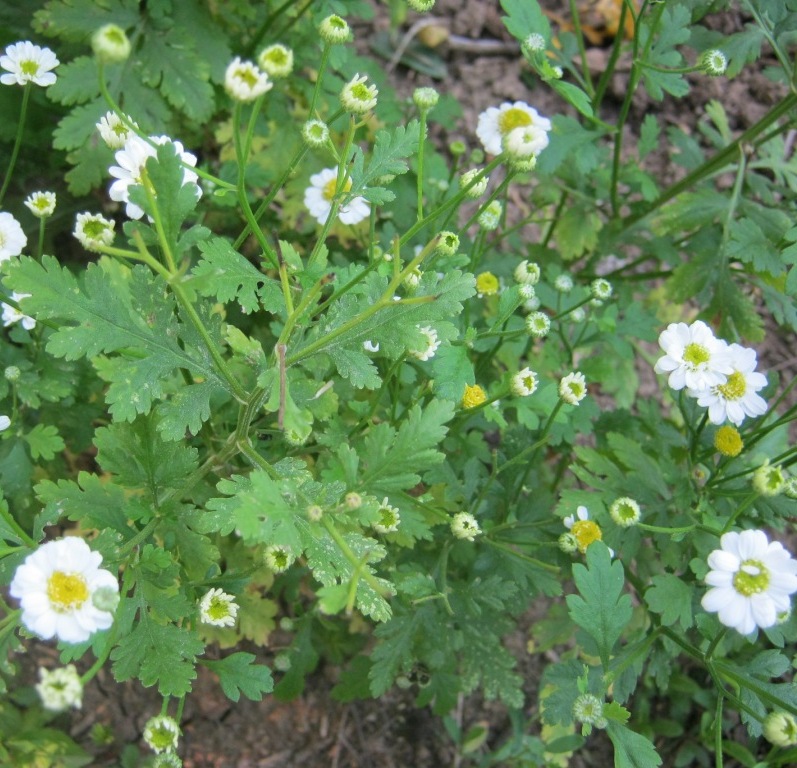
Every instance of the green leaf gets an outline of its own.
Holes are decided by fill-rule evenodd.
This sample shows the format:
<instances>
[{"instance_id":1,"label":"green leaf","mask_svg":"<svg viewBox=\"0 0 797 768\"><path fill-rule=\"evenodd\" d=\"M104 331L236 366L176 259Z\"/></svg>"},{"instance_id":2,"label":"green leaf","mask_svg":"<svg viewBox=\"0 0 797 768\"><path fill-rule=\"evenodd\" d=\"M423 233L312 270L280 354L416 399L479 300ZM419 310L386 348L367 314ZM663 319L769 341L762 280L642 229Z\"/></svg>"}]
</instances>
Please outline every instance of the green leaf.
<instances>
[{"instance_id":1,"label":"green leaf","mask_svg":"<svg viewBox=\"0 0 797 768\"><path fill-rule=\"evenodd\" d=\"M29 446L32 458L35 460L41 457L47 460L53 459L56 454L62 452L65 446L64 442L55 426L49 425L37 424L30 432L23 436Z\"/></svg>"},{"instance_id":2,"label":"green leaf","mask_svg":"<svg viewBox=\"0 0 797 768\"><path fill-rule=\"evenodd\" d=\"M676 47L687 42L690 36L691 15L689 9L683 5L677 4L666 8L662 13L660 23L657 14L652 14L642 26L640 50L644 50L654 29L658 34L649 49L649 58L642 63L642 77L648 94L656 101L661 101L665 91L675 96L685 96L689 90L689 84L681 73L664 72L644 66L646 64L664 68L677 68L682 66L684 61L683 57Z\"/></svg>"},{"instance_id":3,"label":"green leaf","mask_svg":"<svg viewBox=\"0 0 797 768\"><path fill-rule=\"evenodd\" d=\"M590 98L586 92L574 84L554 79L547 82L561 97L582 114L587 117L592 117L594 114Z\"/></svg>"},{"instance_id":4,"label":"green leaf","mask_svg":"<svg viewBox=\"0 0 797 768\"><path fill-rule=\"evenodd\" d=\"M644 158L659 146L660 134L660 127L659 122L654 114L648 113L643 120L640 129L640 138L637 147L638 154L640 159Z\"/></svg>"},{"instance_id":5,"label":"green leaf","mask_svg":"<svg viewBox=\"0 0 797 768\"><path fill-rule=\"evenodd\" d=\"M474 367L465 345L442 344L431 361L434 384L434 392L437 397L453 401L457 403L461 400L466 384L473 385L475 381Z\"/></svg>"},{"instance_id":6,"label":"green leaf","mask_svg":"<svg viewBox=\"0 0 797 768\"><path fill-rule=\"evenodd\" d=\"M611 651L631 617L632 609L629 595L623 594L624 572L622 564L618 561L613 562L608 548L601 542L594 542L586 549L587 566L576 564L573 568L573 577L580 595L568 595L566 600L571 618L594 640L604 668L608 668Z\"/></svg>"},{"instance_id":7,"label":"green leaf","mask_svg":"<svg viewBox=\"0 0 797 768\"><path fill-rule=\"evenodd\" d=\"M523 43L528 36L533 33L542 35L548 44L551 38L550 24L547 17L543 12L537 0L501 0L501 6L508 16L501 17L507 29L518 42Z\"/></svg>"},{"instance_id":8,"label":"green leaf","mask_svg":"<svg viewBox=\"0 0 797 768\"><path fill-rule=\"evenodd\" d=\"M661 614L661 621L664 626L670 626L677 621L685 631L693 625L692 606L692 591L684 581L672 574L660 574L652 577L651 582L652 586L645 592L645 600L652 612Z\"/></svg>"},{"instance_id":9,"label":"green leaf","mask_svg":"<svg viewBox=\"0 0 797 768\"><path fill-rule=\"evenodd\" d=\"M70 41L85 44L95 30L108 23L114 23L125 29L133 28L139 21L138 0L50 0L43 9L36 11L33 17L33 25L37 32L51 37L58 36Z\"/></svg>"},{"instance_id":10,"label":"green leaf","mask_svg":"<svg viewBox=\"0 0 797 768\"><path fill-rule=\"evenodd\" d=\"M556 227L555 234L557 245L563 259L571 261L580 257L584 252L593 250L597 244L599 233L602 227L602 220L594 211L577 205L569 208L562 214Z\"/></svg>"},{"instance_id":11,"label":"green leaf","mask_svg":"<svg viewBox=\"0 0 797 768\"><path fill-rule=\"evenodd\" d=\"M614 720L610 720L606 729L607 733L615 748L615 768L657 768L662 762L653 744L646 738Z\"/></svg>"},{"instance_id":12,"label":"green leaf","mask_svg":"<svg viewBox=\"0 0 797 768\"><path fill-rule=\"evenodd\" d=\"M69 62L59 64L56 82L48 88L48 97L57 102L66 106L70 106L83 103L96 98L100 95L100 90L97 72L97 61L91 56L81 56Z\"/></svg>"},{"instance_id":13,"label":"green leaf","mask_svg":"<svg viewBox=\"0 0 797 768\"><path fill-rule=\"evenodd\" d=\"M238 652L217 661L203 660L202 664L218 675L222 689L227 697L234 702L239 701L241 693L251 701L262 701L262 693L270 693L273 689L273 681L270 670L267 666L254 663L256 658L252 653Z\"/></svg>"},{"instance_id":14,"label":"green leaf","mask_svg":"<svg viewBox=\"0 0 797 768\"><path fill-rule=\"evenodd\" d=\"M737 221L732 222L730 230L730 240L727 247L727 252L730 257L752 266L755 271L760 273L765 272L773 276L777 276L783 273L785 268L782 260L780 251L765 234L759 225L750 218L743 218Z\"/></svg>"}]
</instances>

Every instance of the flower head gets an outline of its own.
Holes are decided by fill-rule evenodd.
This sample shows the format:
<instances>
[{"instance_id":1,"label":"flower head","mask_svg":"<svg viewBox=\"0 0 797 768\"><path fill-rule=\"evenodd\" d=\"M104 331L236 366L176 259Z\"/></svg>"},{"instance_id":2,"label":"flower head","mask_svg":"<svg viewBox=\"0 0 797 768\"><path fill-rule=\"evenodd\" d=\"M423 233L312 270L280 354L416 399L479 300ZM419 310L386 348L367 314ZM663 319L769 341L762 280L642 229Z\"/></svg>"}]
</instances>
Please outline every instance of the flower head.
<instances>
[{"instance_id":1,"label":"flower head","mask_svg":"<svg viewBox=\"0 0 797 768\"><path fill-rule=\"evenodd\" d=\"M769 459L753 472L752 483L754 489L763 496L775 496L780 494L784 489L786 485L786 477L780 465L770 465Z\"/></svg>"},{"instance_id":2,"label":"flower head","mask_svg":"<svg viewBox=\"0 0 797 768\"><path fill-rule=\"evenodd\" d=\"M20 254L27 243L27 238L22 228L15 218L10 213L4 212L0 212L0 263L12 257Z\"/></svg>"},{"instance_id":3,"label":"flower head","mask_svg":"<svg viewBox=\"0 0 797 768\"><path fill-rule=\"evenodd\" d=\"M622 527L630 527L635 525L639 522L641 515L639 504L634 499L627 497L623 497L615 500L611 505L609 509L610 516L615 523Z\"/></svg>"},{"instance_id":4,"label":"flower head","mask_svg":"<svg viewBox=\"0 0 797 768\"><path fill-rule=\"evenodd\" d=\"M562 293L569 293L573 288L574 284L572 276L567 273L562 273L555 278L554 286L556 290Z\"/></svg>"},{"instance_id":5,"label":"flower head","mask_svg":"<svg viewBox=\"0 0 797 768\"><path fill-rule=\"evenodd\" d=\"M423 272L420 268L416 266L404 277L403 284L407 289L408 291L413 292L417 289L423 276Z\"/></svg>"},{"instance_id":6,"label":"flower head","mask_svg":"<svg viewBox=\"0 0 797 768\"><path fill-rule=\"evenodd\" d=\"M154 145L172 144L178 158L183 166L182 185L192 184L197 199L201 194L201 188L197 185L198 175L194 172L187 169L184 165L195 166L197 162L196 156L185 151L181 142L172 140L166 136L151 136L147 142L135 135L130 135L126 141L123 149L115 153L116 165L109 168L109 174L116 179L109 188L109 195L112 200L126 203L126 215L133 219L140 219L144 214L144 210L129 200L130 187L144 183L144 174L148 158L157 157L157 151Z\"/></svg>"},{"instance_id":7,"label":"flower head","mask_svg":"<svg viewBox=\"0 0 797 768\"><path fill-rule=\"evenodd\" d=\"M239 57L235 57L226 68L224 84L225 89L233 100L245 103L253 101L273 87L267 73L263 71L251 61L243 60Z\"/></svg>"},{"instance_id":8,"label":"flower head","mask_svg":"<svg viewBox=\"0 0 797 768\"><path fill-rule=\"evenodd\" d=\"M82 705L83 686L78 673L74 665L70 664L64 667L50 671L42 667L39 668L40 682L34 686L42 702L43 707L49 711L58 712L64 711L70 708L80 709Z\"/></svg>"},{"instance_id":9,"label":"flower head","mask_svg":"<svg viewBox=\"0 0 797 768\"><path fill-rule=\"evenodd\" d=\"M542 116L534 109L524 102L517 101L513 103L505 102L499 107L490 107L479 115L477 124L476 133L486 152L497 155L502 151L503 138L515 129L532 126L546 133L552 129L550 120Z\"/></svg>"},{"instance_id":10,"label":"flower head","mask_svg":"<svg viewBox=\"0 0 797 768\"><path fill-rule=\"evenodd\" d=\"M118 584L115 576L108 571L99 568L102 561L101 555L91 550L85 540L75 537L68 537L42 544L16 569L9 591L12 596L19 599L22 609L22 622L28 630L44 639L55 637L67 643L81 643L97 631L109 628L113 621L113 614L98 608L93 601L94 594L102 587L118 591Z\"/></svg>"},{"instance_id":11,"label":"flower head","mask_svg":"<svg viewBox=\"0 0 797 768\"><path fill-rule=\"evenodd\" d=\"M766 533L760 530L725 533L720 540L721 549L715 550L708 556L709 573L705 577L706 584L711 587L700 602L707 612L716 612L720 622L744 635L750 634L756 627L767 628L776 625L779 613L791 609L790 595L797 591L797 563L779 542L769 542Z\"/></svg>"},{"instance_id":12,"label":"flower head","mask_svg":"<svg viewBox=\"0 0 797 768\"><path fill-rule=\"evenodd\" d=\"M455 514L451 521L450 526L451 531L455 538L474 541L475 537L481 533L481 530L477 520L472 514L465 512L460 512Z\"/></svg>"},{"instance_id":13,"label":"flower head","mask_svg":"<svg viewBox=\"0 0 797 768\"><path fill-rule=\"evenodd\" d=\"M513 376L511 380L510 387L513 393L517 396L521 397L528 396L534 393L538 386L537 374L529 369L529 367L525 367Z\"/></svg>"},{"instance_id":14,"label":"flower head","mask_svg":"<svg viewBox=\"0 0 797 768\"><path fill-rule=\"evenodd\" d=\"M735 427L728 425L724 425L717 430L714 437L714 447L723 455L729 457L734 457L739 455L743 448L743 442L740 433Z\"/></svg>"},{"instance_id":15,"label":"flower head","mask_svg":"<svg viewBox=\"0 0 797 768\"><path fill-rule=\"evenodd\" d=\"M573 405L578 405L583 400L587 393L586 383L584 375L580 372L572 372L562 378L559 385L559 394L561 399L566 403Z\"/></svg>"},{"instance_id":16,"label":"flower head","mask_svg":"<svg viewBox=\"0 0 797 768\"><path fill-rule=\"evenodd\" d=\"M590 284L590 291L593 298L602 301L609 299L611 297L613 290L611 283L607 280L603 278L597 278Z\"/></svg>"},{"instance_id":17,"label":"flower head","mask_svg":"<svg viewBox=\"0 0 797 768\"><path fill-rule=\"evenodd\" d=\"M385 497L377 512L378 518L372 525L377 532L384 534L397 531L400 523L400 513L398 509L390 505L387 497Z\"/></svg>"},{"instance_id":18,"label":"flower head","mask_svg":"<svg viewBox=\"0 0 797 768\"><path fill-rule=\"evenodd\" d=\"M608 720L603 714L603 709L604 705L603 701L591 694L581 694L576 700L573 706L573 718L585 724L599 728L604 728L608 725Z\"/></svg>"},{"instance_id":19,"label":"flower head","mask_svg":"<svg viewBox=\"0 0 797 768\"><path fill-rule=\"evenodd\" d=\"M344 498L344 502L347 508L352 511L359 509L362 505L363 502L362 497L359 493L355 492L348 492Z\"/></svg>"},{"instance_id":20,"label":"flower head","mask_svg":"<svg viewBox=\"0 0 797 768\"><path fill-rule=\"evenodd\" d=\"M258 66L270 77L275 79L287 77L292 72L294 64L294 55L292 49L280 43L275 43L262 50L258 56L257 61Z\"/></svg>"},{"instance_id":21,"label":"flower head","mask_svg":"<svg viewBox=\"0 0 797 768\"><path fill-rule=\"evenodd\" d=\"M602 531L599 525L589 518L589 513L587 508L583 505L577 507L576 515L571 515L564 518L564 525L575 538L578 549L582 554L586 552L587 547L594 542L602 540Z\"/></svg>"},{"instance_id":22,"label":"flower head","mask_svg":"<svg viewBox=\"0 0 797 768\"><path fill-rule=\"evenodd\" d=\"M88 251L96 251L103 246L110 246L114 239L114 233L115 223L99 214L92 214L88 212L77 214L73 235Z\"/></svg>"},{"instance_id":23,"label":"flower head","mask_svg":"<svg viewBox=\"0 0 797 768\"><path fill-rule=\"evenodd\" d=\"M2 305L2 320L4 328L19 322L25 330L32 330L36 325L36 319L26 315L15 307L3 302ZM18 303L21 299L29 297L32 294L12 292L11 299Z\"/></svg>"},{"instance_id":24,"label":"flower head","mask_svg":"<svg viewBox=\"0 0 797 768\"><path fill-rule=\"evenodd\" d=\"M490 231L497 229L500 223L503 212L503 207L499 200L492 200L478 216L478 224L484 229Z\"/></svg>"},{"instance_id":25,"label":"flower head","mask_svg":"<svg viewBox=\"0 0 797 768\"><path fill-rule=\"evenodd\" d=\"M423 326L418 329L420 333L424 338L424 345L419 349L413 348L408 350L409 354L413 357L421 361L427 361L433 357L440 345L437 333L434 329L429 326Z\"/></svg>"},{"instance_id":26,"label":"flower head","mask_svg":"<svg viewBox=\"0 0 797 768\"><path fill-rule=\"evenodd\" d=\"M367 82L367 76L357 74L341 89L340 98L341 104L346 111L357 115L363 115L370 111L376 106L377 102L378 90L376 86Z\"/></svg>"},{"instance_id":27,"label":"flower head","mask_svg":"<svg viewBox=\"0 0 797 768\"><path fill-rule=\"evenodd\" d=\"M199 603L200 621L211 626L225 627L234 626L239 607L234 601L235 597L218 588L212 588L202 598Z\"/></svg>"},{"instance_id":28,"label":"flower head","mask_svg":"<svg viewBox=\"0 0 797 768\"><path fill-rule=\"evenodd\" d=\"M526 260L522 260L517 266L514 271L514 278L519 284L536 285L539 281L541 275L541 271L539 265L533 262Z\"/></svg>"},{"instance_id":29,"label":"flower head","mask_svg":"<svg viewBox=\"0 0 797 768\"><path fill-rule=\"evenodd\" d=\"M467 409L474 408L486 402L487 398L485 391L480 385L466 385L464 394L461 401L463 407Z\"/></svg>"},{"instance_id":30,"label":"flower head","mask_svg":"<svg viewBox=\"0 0 797 768\"><path fill-rule=\"evenodd\" d=\"M42 219L50 217L54 213L56 205L56 197L55 193L47 191L39 191L31 193L25 200L24 204L31 212L36 217Z\"/></svg>"},{"instance_id":31,"label":"flower head","mask_svg":"<svg viewBox=\"0 0 797 768\"><path fill-rule=\"evenodd\" d=\"M129 56L131 51L131 44L124 30L117 25L111 23L103 26L96 30L91 39L92 50L99 60L106 63L124 62Z\"/></svg>"},{"instance_id":32,"label":"flower head","mask_svg":"<svg viewBox=\"0 0 797 768\"><path fill-rule=\"evenodd\" d=\"M711 49L705 51L701 56L699 62L700 69L705 73L711 76L721 76L726 72L727 66L727 58L723 52L717 49Z\"/></svg>"},{"instance_id":33,"label":"flower head","mask_svg":"<svg viewBox=\"0 0 797 768\"><path fill-rule=\"evenodd\" d=\"M477 176L482 172L481 169L475 168L463 173L460 179L460 188L463 189L470 187L465 193L467 198L475 199L482 196L486 191L489 180L489 176L484 176L474 183Z\"/></svg>"},{"instance_id":34,"label":"flower head","mask_svg":"<svg viewBox=\"0 0 797 768\"><path fill-rule=\"evenodd\" d=\"M551 322L549 317L546 313L539 311L532 311L527 317L525 323L527 332L534 338L544 338L550 332Z\"/></svg>"},{"instance_id":35,"label":"flower head","mask_svg":"<svg viewBox=\"0 0 797 768\"><path fill-rule=\"evenodd\" d=\"M350 40L352 36L351 30L347 22L341 17L337 15L330 15L323 20L318 29L320 36L326 43L333 44L339 44L344 43Z\"/></svg>"},{"instance_id":36,"label":"flower head","mask_svg":"<svg viewBox=\"0 0 797 768\"><path fill-rule=\"evenodd\" d=\"M773 746L786 747L797 745L797 719L790 713L783 711L773 711L766 716L763 725L763 735Z\"/></svg>"},{"instance_id":37,"label":"flower head","mask_svg":"<svg viewBox=\"0 0 797 768\"><path fill-rule=\"evenodd\" d=\"M534 286L528 283L521 283L518 287L518 292L521 299L525 302L529 302L536 299L538 300Z\"/></svg>"},{"instance_id":38,"label":"flower head","mask_svg":"<svg viewBox=\"0 0 797 768\"><path fill-rule=\"evenodd\" d=\"M312 148L319 148L324 146L328 143L330 136L328 126L320 120L313 119L305 122L302 128L302 138L307 145Z\"/></svg>"},{"instance_id":39,"label":"flower head","mask_svg":"<svg viewBox=\"0 0 797 768\"><path fill-rule=\"evenodd\" d=\"M532 53L542 52L546 50L547 44L544 36L538 33L532 33L527 36L523 42L524 49Z\"/></svg>"},{"instance_id":40,"label":"flower head","mask_svg":"<svg viewBox=\"0 0 797 768\"><path fill-rule=\"evenodd\" d=\"M101 137L106 145L113 149L122 149L129 138L135 134L130 130L117 113L108 111L100 120L96 125ZM129 116L124 116L131 122Z\"/></svg>"},{"instance_id":41,"label":"flower head","mask_svg":"<svg viewBox=\"0 0 797 768\"><path fill-rule=\"evenodd\" d=\"M548 131L537 125L531 124L512 129L502 137L502 147L510 162L519 161L527 161L535 159L549 144ZM525 171L533 168L524 168Z\"/></svg>"},{"instance_id":42,"label":"flower head","mask_svg":"<svg viewBox=\"0 0 797 768\"><path fill-rule=\"evenodd\" d=\"M59 61L54 53L48 48L43 48L28 41L8 45L5 50L5 55L0 56L0 68L6 70L6 74L0 75L0 83L7 85L19 84L23 86L30 82L43 87L53 85L56 81L57 77L51 70L58 66Z\"/></svg>"},{"instance_id":43,"label":"flower head","mask_svg":"<svg viewBox=\"0 0 797 768\"><path fill-rule=\"evenodd\" d=\"M697 398L698 405L708 408L708 418L714 424L721 424L726 420L737 426L743 422L746 416L755 417L763 415L767 409L767 403L757 392L768 384L766 376L755 371L757 363L755 350L743 347L737 344L731 344L726 350L730 358L731 371L727 375L726 381L700 390L688 389L688 395Z\"/></svg>"},{"instance_id":44,"label":"flower head","mask_svg":"<svg viewBox=\"0 0 797 768\"><path fill-rule=\"evenodd\" d=\"M149 719L146 724L144 729L143 736L145 742L155 753L170 752L175 751L179 742L180 730L178 723L172 718L166 715L159 715Z\"/></svg>"},{"instance_id":45,"label":"flower head","mask_svg":"<svg viewBox=\"0 0 797 768\"><path fill-rule=\"evenodd\" d=\"M655 373L669 373L668 382L669 386L676 390L687 388L697 392L726 382L727 376L733 372L733 363L727 349L727 344L714 336L709 326L701 321L696 321L689 325L682 323L672 323L659 335L659 345L666 354L659 358L654 367Z\"/></svg>"},{"instance_id":46,"label":"flower head","mask_svg":"<svg viewBox=\"0 0 797 768\"><path fill-rule=\"evenodd\" d=\"M264 555L264 559L267 566L276 573L284 573L293 563L296 557L291 550L285 546L275 544L267 546Z\"/></svg>"},{"instance_id":47,"label":"flower head","mask_svg":"<svg viewBox=\"0 0 797 768\"><path fill-rule=\"evenodd\" d=\"M433 108L438 103L440 94L434 88L428 87L419 87L414 90L413 95L413 101L420 111L427 111Z\"/></svg>"},{"instance_id":48,"label":"flower head","mask_svg":"<svg viewBox=\"0 0 797 768\"><path fill-rule=\"evenodd\" d=\"M477 292L480 297L494 295L498 292L499 287L499 282L497 277L491 272L487 271L479 274L476 279L476 288Z\"/></svg>"},{"instance_id":49,"label":"flower head","mask_svg":"<svg viewBox=\"0 0 797 768\"><path fill-rule=\"evenodd\" d=\"M438 233L435 249L435 253L442 256L452 256L456 254L459 248L460 242L458 235L453 232L444 230Z\"/></svg>"},{"instance_id":50,"label":"flower head","mask_svg":"<svg viewBox=\"0 0 797 768\"><path fill-rule=\"evenodd\" d=\"M173 752L165 752L161 754L155 755L151 763L151 768L183 768L183 762L177 754Z\"/></svg>"},{"instance_id":51,"label":"flower head","mask_svg":"<svg viewBox=\"0 0 797 768\"><path fill-rule=\"evenodd\" d=\"M320 224L324 224L332 208L332 204L336 194L338 174L337 168L327 168L310 177L310 186L305 189L304 202L310 213ZM342 223L352 225L357 224L369 216L370 212L370 205L364 198L357 196L338 209L338 218ZM348 178L342 187L344 193L351 188L351 182Z\"/></svg>"}]
</instances>

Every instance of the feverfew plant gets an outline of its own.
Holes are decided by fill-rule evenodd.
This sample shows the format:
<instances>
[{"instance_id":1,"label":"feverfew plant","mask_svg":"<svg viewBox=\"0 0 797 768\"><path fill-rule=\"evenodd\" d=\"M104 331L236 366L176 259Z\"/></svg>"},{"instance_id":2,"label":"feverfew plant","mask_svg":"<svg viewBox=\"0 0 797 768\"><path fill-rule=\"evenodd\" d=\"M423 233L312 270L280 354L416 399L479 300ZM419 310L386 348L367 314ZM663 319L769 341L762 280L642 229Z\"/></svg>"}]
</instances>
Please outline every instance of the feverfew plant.
<instances>
[{"instance_id":1,"label":"feverfew plant","mask_svg":"<svg viewBox=\"0 0 797 768\"><path fill-rule=\"evenodd\" d=\"M136 713L141 739L114 760L132 766L147 746L146 765L195 764L192 740L181 740L183 712L203 666L230 700L299 697L320 664L335 668L335 699L381 698L391 689L439 717L458 766L559 765L580 748L613 749L617 766L737 764L778 768L794 763L797 568L791 527L795 514L794 380L767 337L795 332L797 167L788 148L795 110L792 14L785 0L742 3L746 25L726 36L707 2L623 3L603 71L591 70L583 26L555 30L535 0L502 0L503 21L525 60L529 94L490 105L469 125L442 80L417 83L412 99L399 99L379 66L349 46L363 3L141 4L107 0L100 20L91 0L51 0L30 18L23 7L8 11L11 29L31 29L0 56L5 109L15 111L0 195L0 370L0 764L27 765L31 754L91 762L68 722L96 684L95 677L152 687L163 700L159 711ZM734 78L763 52L776 99L758 121L739 131L720 102L687 102L700 115L689 129L659 123L656 102L683 99L700 78ZM473 740L461 719L471 699L507 713L494 739ZM58 121L53 135L28 129L31 108ZM617 105L608 105L609 85L627 61L627 85ZM17 674L25 650L42 663L36 679ZM526 648L542 675L526 676L518 648ZM682 166L662 176L653 149ZM29 742L11 737L20 723L33 723ZM456 124L457 142L438 142Z\"/></svg>"}]
</instances>

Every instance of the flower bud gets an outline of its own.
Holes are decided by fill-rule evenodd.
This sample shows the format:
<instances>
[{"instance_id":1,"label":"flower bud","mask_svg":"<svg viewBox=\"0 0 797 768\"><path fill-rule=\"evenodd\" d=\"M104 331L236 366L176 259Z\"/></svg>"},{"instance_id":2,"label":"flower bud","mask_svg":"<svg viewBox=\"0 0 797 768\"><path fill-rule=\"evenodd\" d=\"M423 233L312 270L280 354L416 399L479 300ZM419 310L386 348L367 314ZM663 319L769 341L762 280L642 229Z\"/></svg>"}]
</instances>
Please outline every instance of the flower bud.
<instances>
[{"instance_id":1,"label":"flower bud","mask_svg":"<svg viewBox=\"0 0 797 768\"><path fill-rule=\"evenodd\" d=\"M92 49L96 57L104 63L116 63L126 61L131 51L131 44L124 30L116 24L107 24L96 30L92 36L91 43Z\"/></svg>"},{"instance_id":2,"label":"flower bud","mask_svg":"<svg viewBox=\"0 0 797 768\"><path fill-rule=\"evenodd\" d=\"M352 37L351 29L346 21L341 17L337 15L330 15L323 20L318 29L321 38L328 44L340 44L349 41Z\"/></svg>"},{"instance_id":3,"label":"flower bud","mask_svg":"<svg viewBox=\"0 0 797 768\"><path fill-rule=\"evenodd\" d=\"M418 109L425 112L433 108L439 102L439 94L434 88L428 87L415 88L413 95L413 100Z\"/></svg>"}]
</instances>

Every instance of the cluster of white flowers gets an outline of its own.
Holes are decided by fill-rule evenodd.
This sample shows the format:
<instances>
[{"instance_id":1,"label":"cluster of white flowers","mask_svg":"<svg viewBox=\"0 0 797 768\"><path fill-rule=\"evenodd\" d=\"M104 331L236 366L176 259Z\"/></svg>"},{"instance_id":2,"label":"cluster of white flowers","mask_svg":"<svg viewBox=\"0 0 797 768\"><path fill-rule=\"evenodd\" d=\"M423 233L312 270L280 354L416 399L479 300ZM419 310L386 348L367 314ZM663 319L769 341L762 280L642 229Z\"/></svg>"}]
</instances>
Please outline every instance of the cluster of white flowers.
<instances>
[{"instance_id":1,"label":"cluster of white flowers","mask_svg":"<svg viewBox=\"0 0 797 768\"><path fill-rule=\"evenodd\" d=\"M326 168L310 177L310 186L306 188L304 196L304 204L318 223L324 225L331 211L337 188L338 168ZM370 213L370 205L364 198L357 196L338 209L338 219L345 224L354 225L366 219ZM342 187L343 193L351 188L351 180L347 178Z\"/></svg>"},{"instance_id":2,"label":"cluster of white flowers","mask_svg":"<svg viewBox=\"0 0 797 768\"><path fill-rule=\"evenodd\" d=\"M766 413L767 403L757 392L767 384L766 376L755 371L757 363L755 350L736 344L729 344L714 336L710 327L700 320L688 325L684 323L672 323L660 334L659 343L665 354L656 361L654 369L657 373L669 373L668 385L675 390L685 389L689 396L697 399L699 405L708 409L708 418L714 424L721 424L727 420L738 427L747 416L756 417Z\"/></svg>"},{"instance_id":3,"label":"cluster of white flowers","mask_svg":"<svg viewBox=\"0 0 797 768\"><path fill-rule=\"evenodd\" d=\"M52 85L56 82L57 77L51 70L58 66L59 61L52 50L35 45L29 40L12 44L6 47L4 55L0 56L0 68L6 70L5 74L0 75L0 83L7 85L19 85L24 86L30 83L44 87Z\"/></svg>"},{"instance_id":4,"label":"cluster of white flowers","mask_svg":"<svg viewBox=\"0 0 797 768\"><path fill-rule=\"evenodd\" d=\"M476 133L486 152L496 155L504 151L511 160L523 163L533 159L548 146L548 134L552 128L551 120L542 116L525 102L518 101L513 103L506 102L497 107L490 107L479 115Z\"/></svg>"}]
</instances>

